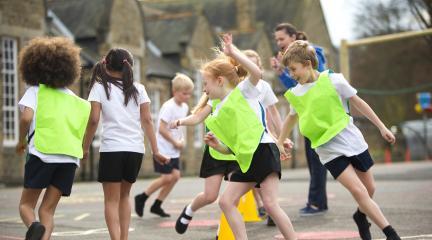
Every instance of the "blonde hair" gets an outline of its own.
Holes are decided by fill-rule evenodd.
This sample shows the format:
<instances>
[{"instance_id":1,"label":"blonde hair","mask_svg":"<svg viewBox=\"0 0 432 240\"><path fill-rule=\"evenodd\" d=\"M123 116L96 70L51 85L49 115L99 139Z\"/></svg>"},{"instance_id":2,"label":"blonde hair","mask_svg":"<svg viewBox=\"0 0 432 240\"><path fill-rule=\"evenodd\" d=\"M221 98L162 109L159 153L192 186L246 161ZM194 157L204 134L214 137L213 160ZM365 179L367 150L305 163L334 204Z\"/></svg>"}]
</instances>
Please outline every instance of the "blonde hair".
<instances>
[{"instance_id":1,"label":"blonde hair","mask_svg":"<svg viewBox=\"0 0 432 240\"><path fill-rule=\"evenodd\" d=\"M186 75L181 73L176 73L176 75L172 80L172 87L173 91L186 90L191 90L194 88L194 84L192 80Z\"/></svg>"},{"instance_id":2,"label":"blonde hair","mask_svg":"<svg viewBox=\"0 0 432 240\"><path fill-rule=\"evenodd\" d=\"M246 49L248 50L244 50L243 53L249 58L255 58L257 59L257 63L256 63L258 67L262 70L263 69L260 56L259 55L257 52L251 49Z\"/></svg>"},{"instance_id":3,"label":"blonde hair","mask_svg":"<svg viewBox=\"0 0 432 240\"><path fill-rule=\"evenodd\" d=\"M297 40L292 43L289 46L283 55L282 62L283 66L288 66L290 63L295 62L306 64L307 64L309 60L313 69L317 69L318 67L318 61L316 53L314 48L306 41L301 40Z\"/></svg>"},{"instance_id":4,"label":"blonde hair","mask_svg":"<svg viewBox=\"0 0 432 240\"><path fill-rule=\"evenodd\" d=\"M197 104L191 111L192 114L195 114L202 110L207 104L209 99L206 93L204 93L199 100Z\"/></svg>"}]
</instances>

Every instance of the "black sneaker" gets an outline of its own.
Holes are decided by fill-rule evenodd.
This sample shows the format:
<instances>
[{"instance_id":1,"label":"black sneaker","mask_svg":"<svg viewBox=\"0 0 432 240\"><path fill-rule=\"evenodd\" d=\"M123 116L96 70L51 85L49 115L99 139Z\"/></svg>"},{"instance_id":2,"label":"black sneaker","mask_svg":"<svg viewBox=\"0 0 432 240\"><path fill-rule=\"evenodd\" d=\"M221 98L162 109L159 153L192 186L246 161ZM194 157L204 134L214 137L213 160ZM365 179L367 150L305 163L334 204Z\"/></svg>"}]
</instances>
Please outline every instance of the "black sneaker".
<instances>
[{"instance_id":1,"label":"black sneaker","mask_svg":"<svg viewBox=\"0 0 432 240\"><path fill-rule=\"evenodd\" d=\"M143 212L146 199L143 195L144 194L139 194L134 197L135 202L135 211L138 216L141 217L143 216Z\"/></svg>"},{"instance_id":2,"label":"black sneaker","mask_svg":"<svg viewBox=\"0 0 432 240\"><path fill-rule=\"evenodd\" d=\"M150 210L151 213L158 215L161 217L165 218L166 217L170 217L170 214L166 213L161 207L152 206Z\"/></svg>"},{"instance_id":3,"label":"black sneaker","mask_svg":"<svg viewBox=\"0 0 432 240\"><path fill-rule=\"evenodd\" d=\"M187 205L183 210L182 212L178 218L176 222L175 229L177 233L181 234L185 233L190 222L192 219L193 218L185 213L186 211ZM189 222L189 223L185 224L181 222L182 217L190 221Z\"/></svg>"},{"instance_id":4,"label":"black sneaker","mask_svg":"<svg viewBox=\"0 0 432 240\"><path fill-rule=\"evenodd\" d=\"M25 240L41 240L45 232L45 227L39 222L33 222L27 230Z\"/></svg>"},{"instance_id":5,"label":"black sneaker","mask_svg":"<svg viewBox=\"0 0 432 240\"><path fill-rule=\"evenodd\" d=\"M362 240L372 240L371 234L369 229L371 225L367 220L366 215L358 211L357 211L353 214L353 218L358 228L359 234Z\"/></svg>"},{"instance_id":6,"label":"black sneaker","mask_svg":"<svg viewBox=\"0 0 432 240\"><path fill-rule=\"evenodd\" d=\"M267 224L265 225L270 226L276 226L276 225L270 216L268 216L267 219Z\"/></svg>"}]
</instances>

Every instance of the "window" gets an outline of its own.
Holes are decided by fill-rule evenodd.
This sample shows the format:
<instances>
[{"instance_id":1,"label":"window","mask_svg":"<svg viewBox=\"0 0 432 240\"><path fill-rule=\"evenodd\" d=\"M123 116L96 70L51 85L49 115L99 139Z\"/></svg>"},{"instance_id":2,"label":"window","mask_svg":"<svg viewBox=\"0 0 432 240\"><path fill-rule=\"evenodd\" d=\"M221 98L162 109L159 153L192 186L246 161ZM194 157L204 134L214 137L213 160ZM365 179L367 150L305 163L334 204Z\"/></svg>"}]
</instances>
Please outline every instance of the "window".
<instances>
[{"instance_id":1,"label":"window","mask_svg":"<svg viewBox=\"0 0 432 240\"><path fill-rule=\"evenodd\" d=\"M195 74L195 84L194 91L195 105L197 105L203 93L202 88L202 77L200 73L200 72L197 71ZM202 147L203 143L203 130L204 126L202 123L195 125L194 134L194 147L197 148L198 148Z\"/></svg>"},{"instance_id":2,"label":"window","mask_svg":"<svg viewBox=\"0 0 432 240\"><path fill-rule=\"evenodd\" d=\"M136 57L134 57L134 61L133 70L134 81L139 82L140 82L141 78L140 69L140 59Z\"/></svg>"},{"instance_id":3,"label":"window","mask_svg":"<svg viewBox=\"0 0 432 240\"><path fill-rule=\"evenodd\" d=\"M17 104L18 98L18 91L17 68L17 40L12 38L6 37L1 37L2 61L3 93L3 142L4 146L12 146L16 144L18 140L18 108Z\"/></svg>"},{"instance_id":4,"label":"window","mask_svg":"<svg viewBox=\"0 0 432 240\"><path fill-rule=\"evenodd\" d=\"M154 122L154 126L157 126L158 116L159 111L160 107L160 91L156 89L152 90L151 90L148 92L150 100L151 100L150 107L152 118Z\"/></svg>"}]
</instances>

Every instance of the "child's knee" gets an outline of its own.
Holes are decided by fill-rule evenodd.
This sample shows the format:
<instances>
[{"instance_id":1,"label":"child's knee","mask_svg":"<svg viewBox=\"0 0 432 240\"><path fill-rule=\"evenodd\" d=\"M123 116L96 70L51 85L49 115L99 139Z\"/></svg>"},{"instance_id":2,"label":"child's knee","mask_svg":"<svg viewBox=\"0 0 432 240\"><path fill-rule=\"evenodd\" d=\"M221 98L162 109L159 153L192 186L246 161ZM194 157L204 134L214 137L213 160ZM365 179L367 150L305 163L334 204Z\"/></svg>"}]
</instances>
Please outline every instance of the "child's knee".
<instances>
[{"instance_id":1,"label":"child's knee","mask_svg":"<svg viewBox=\"0 0 432 240\"><path fill-rule=\"evenodd\" d=\"M235 207L235 200L232 199L224 195L222 195L219 200L218 203L221 209L225 209L229 208L233 206Z\"/></svg>"},{"instance_id":2,"label":"child's knee","mask_svg":"<svg viewBox=\"0 0 432 240\"><path fill-rule=\"evenodd\" d=\"M205 202L208 204L210 204L216 201L218 196L218 194L216 193L206 193L204 194Z\"/></svg>"},{"instance_id":3,"label":"child's knee","mask_svg":"<svg viewBox=\"0 0 432 240\"><path fill-rule=\"evenodd\" d=\"M349 190L355 199L360 200L364 199L365 198L370 198L368 190L367 191L366 187L359 185L361 186L356 186Z\"/></svg>"}]
</instances>

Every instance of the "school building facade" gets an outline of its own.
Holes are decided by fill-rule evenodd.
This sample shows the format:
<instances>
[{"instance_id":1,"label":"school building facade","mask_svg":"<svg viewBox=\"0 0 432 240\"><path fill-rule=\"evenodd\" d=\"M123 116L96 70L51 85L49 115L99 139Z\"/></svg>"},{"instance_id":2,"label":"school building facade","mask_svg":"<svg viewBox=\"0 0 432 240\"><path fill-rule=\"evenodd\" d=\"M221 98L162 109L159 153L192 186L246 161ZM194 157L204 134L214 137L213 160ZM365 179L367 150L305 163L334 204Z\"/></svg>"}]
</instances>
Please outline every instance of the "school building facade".
<instances>
[{"instance_id":1,"label":"school building facade","mask_svg":"<svg viewBox=\"0 0 432 240\"><path fill-rule=\"evenodd\" d=\"M0 2L0 46L2 71L0 82L0 122L0 182L6 184L21 183L23 178L25 157L15 155L15 148L18 138L19 117L18 102L26 88L18 73L18 52L30 39L40 36L65 36L74 40L82 49L81 57L83 66L81 79L72 86L72 91L86 99L92 66L112 47L123 47L131 51L135 60L134 72L135 80L144 84L151 100L151 111L156 124L157 114L162 104L171 97L171 80L177 72L182 72L193 78L195 85L194 93L189 103L190 108L195 105L202 93L202 79L198 70L202 62L213 57L212 47L218 44L218 37L221 32L234 32L235 42L241 49L254 49L260 54L265 69L264 78L269 81L280 98L279 108L283 116L288 112L288 105L281 95L285 91L270 68L269 59L276 50L272 35L272 29L279 22L290 22L307 32L311 41L325 48L331 66L336 64L336 52L331 44L319 1L308 0L302 1L274 1L270 4L257 0L225 0L217 1L203 0L197 5L195 1L133 0L33 0L23 1L5 0ZM182 156L183 174L196 175L199 171L202 156L203 140L203 126L187 127L187 145ZM77 172L77 179L86 180L96 180L97 171L99 138L95 137L93 144L91 159L82 163ZM140 177L153 176L153 167L150 154L146 154L140 173ZM304 154L300 148L297 153L297 158L300 165L304 165ZM312 19L305 15L306 9L314 12L316 18ZM284 163L284 167L289 167L288 163Z\"/></svg>"}]
</instances>

